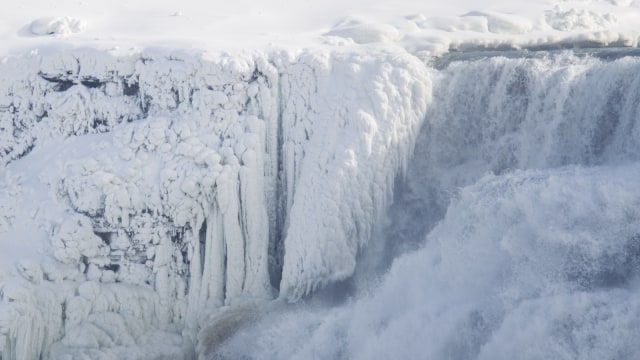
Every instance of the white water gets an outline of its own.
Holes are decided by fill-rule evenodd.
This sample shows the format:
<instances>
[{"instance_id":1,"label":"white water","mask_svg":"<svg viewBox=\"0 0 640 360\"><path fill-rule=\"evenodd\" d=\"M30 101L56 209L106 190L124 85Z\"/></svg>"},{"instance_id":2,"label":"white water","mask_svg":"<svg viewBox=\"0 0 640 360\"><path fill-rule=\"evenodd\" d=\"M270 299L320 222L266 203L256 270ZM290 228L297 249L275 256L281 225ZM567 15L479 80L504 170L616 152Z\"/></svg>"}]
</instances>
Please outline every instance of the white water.
<instances>
[{"instance_id":1,"label":"white water","mask_svg":"<svg viewBox=\"0 0 640 360\"><path fill-rule=\"evenodd\" d=\"M280 359L285 358L381 359L410 358L445 359L635 359L639 357L640 313L640 182L640 136L637 124L640 117L640 60L631 57L610 61L561 53L510 59L499 57L468 62L453 62L435 74L433 98L405 180L397 187L385 227L375 238L377 242L362 254L352 285L329 289L307 300L306 305L273 309L219 347L216 356ZM374 272L382 273L378 285L371 287ZM388 271L384 273L390 258L399 254Z\"/></svg>"}]
</instances>

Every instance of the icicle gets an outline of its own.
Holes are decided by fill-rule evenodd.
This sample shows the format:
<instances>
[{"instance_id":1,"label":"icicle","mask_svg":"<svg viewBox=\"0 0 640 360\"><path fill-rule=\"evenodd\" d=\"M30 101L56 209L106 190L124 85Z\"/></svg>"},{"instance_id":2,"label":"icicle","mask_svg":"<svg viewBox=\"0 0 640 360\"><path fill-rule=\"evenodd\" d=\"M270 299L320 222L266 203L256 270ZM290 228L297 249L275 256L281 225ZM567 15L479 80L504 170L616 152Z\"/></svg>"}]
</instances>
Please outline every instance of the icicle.
<instances>
[{"instance_id":1,"label":"icicle","mask_svg":"<svg viewBox=\"0 0 640 360\"><path fill-rule=\"evenodd\" d=\"M242 229L239 221L240 211L240 206L238 176L237 171L230 166L225 166L223 171L216 180L218 192L218 201L222 216L224 239L226 252L226 267L225 302L230 302L241 295L244 283L245 273L245 244Z\"/></svg>"},{"instance_id":2,"label":"icicle","mask_svg":"<svg viewBox=\"0 0 640 360\"><path fill-rule=\"evenodd\" d=\"M206 248L203 273L202 278L202 286L200 304L204 304L214 306L220 306L224 304L224 285L226 269L225 268L225 249L222 216L218 207L215 203L210 206L210 210L207 221L206 244Z\"/></svg>"},{"instance_id":3,"label":"icicle","mask_svg":"<svg viewBox=\"0 0 640 360\"><path fill-rule=\"evenodd\" d=\"M265 203L262 166L262 160L254 149L249 149L243 155L242 159L244 164L239 170L240 182L240 202L242 206L242 224L246 247L245 261L246 277L244 288L244 293L251 296L265 299L272 297L268 269L269 227Z\"/></svg>"},{"instance_id":4,"label":"icicle","mask_svg":"<svg viewBox=\"0 0 640 360\"><path fill-rule=\"evenodd\" d=\"M190 275L189 280L189 289L187 297L188 302L186 323L185 326L186 334L195 344L195 337L199 324L200 297L201 285L201 273L200 242L197 235L193 230L189 230L184 234L189 245L189 271Z\"/></svg>"}]
</instances>

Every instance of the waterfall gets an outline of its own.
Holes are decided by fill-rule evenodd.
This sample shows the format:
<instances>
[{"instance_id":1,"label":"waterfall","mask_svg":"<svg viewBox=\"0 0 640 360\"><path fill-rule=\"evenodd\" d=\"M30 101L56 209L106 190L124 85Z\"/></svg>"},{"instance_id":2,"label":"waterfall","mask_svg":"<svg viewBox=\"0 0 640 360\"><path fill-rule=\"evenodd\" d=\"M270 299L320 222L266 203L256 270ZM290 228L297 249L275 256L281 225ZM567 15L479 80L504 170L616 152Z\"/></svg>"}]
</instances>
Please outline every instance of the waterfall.
<instances>
[{"instance_id":1,"label":"waterfall","mask_svg":"<svg viewBox=\"0 0 640 360\"><path fill-rule=\"evenodd\" d=\"M493 359L565 359L636 358L640 352L635 339L638 334L638 285L640 258L640 189L636 180L640 173L640 137L636 125L640 116L640 60L635 57L615 57L611 60L583 53L564 52L515 53L507 57L491 54L445 58L432 70L433 96L404 179L398 181L386 223L374 237L373 248L364 252L353 278L357 290L344 302L309 301L307 307L275 309L218 348L214 354L233 357L239 354L269 359L310 357L364 359L411 358Z\"/></svg>"}]
</instances>

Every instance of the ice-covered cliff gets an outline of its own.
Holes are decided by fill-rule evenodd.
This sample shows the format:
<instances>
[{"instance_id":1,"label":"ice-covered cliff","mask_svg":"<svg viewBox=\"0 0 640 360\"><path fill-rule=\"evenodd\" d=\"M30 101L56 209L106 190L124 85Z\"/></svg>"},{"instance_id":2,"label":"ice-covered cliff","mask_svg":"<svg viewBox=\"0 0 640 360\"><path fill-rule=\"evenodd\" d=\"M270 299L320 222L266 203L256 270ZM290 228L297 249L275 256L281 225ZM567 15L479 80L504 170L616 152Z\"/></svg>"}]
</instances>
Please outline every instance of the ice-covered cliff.
<instances>
[{"instance_id":1,"label":"ice-covered cliff","mask_svg":"<svg viewBox=\"0 0 640 360\"><path fill-rule=\"evenodd\" d=\"M215 55L184 51L152 50L119 54L99 50L51 49L2 60L0 67L0 359L146 359L208 357L301 358L513 358L571 358L636 357L637 292L639 223L636 177L640 152L638 129L640 87L638 50L609 50L455 53L423 61L395 45L344 46L297 51L285 50ZM302 299L309 305L298 308L283 304ZM360 25L343 25L359 34Z\"/></svg>"},{"instance_id":2,"label":"ice-covered cliff","mask_svg":"<svg viewBox=\"0 0 640 360\"><path fill-rule=\"evenodd\" d=\"M151 51L129 56L114 56L101 51L77 50L12 58L0 65L0 162L0 259L0 353L4 359L70 358L175 358L191 356L199 327L222 306L262 303L275 298L295 300L326 283L349 277L354 272L358 250L369 240L379 218L389 204L396 175L404 171L431 96L430 72L420 61L406 53L391 51L316 51L259 53L208 58L194 54Z\"/></svg>"},{"instance_id":3,"label":"ice-covered cliff","mask_svg":"<svg viewBox=\"0 0 640 360\"><path fill-rule=\"evenodd\" d=\"M639 332L638 283L640 272L640 189L638 185L640 146L638 123L640 119L640 59L629 55L633 50L592 50L585 52L515 52L451 54L432 63L439 70L433 73L433 96L405 178L396 188L386 224L366 249L348 289L330 289L332 301L310 299L305 307L272 310L210 352L212 359L243 356L265 359L299 358L372 359L416 358L439 359L636 359L640 354L637 338ZM383 275L370 281L372 269ZM347 294L338 302L334 295Z\"/></svg>"}]
</instances>

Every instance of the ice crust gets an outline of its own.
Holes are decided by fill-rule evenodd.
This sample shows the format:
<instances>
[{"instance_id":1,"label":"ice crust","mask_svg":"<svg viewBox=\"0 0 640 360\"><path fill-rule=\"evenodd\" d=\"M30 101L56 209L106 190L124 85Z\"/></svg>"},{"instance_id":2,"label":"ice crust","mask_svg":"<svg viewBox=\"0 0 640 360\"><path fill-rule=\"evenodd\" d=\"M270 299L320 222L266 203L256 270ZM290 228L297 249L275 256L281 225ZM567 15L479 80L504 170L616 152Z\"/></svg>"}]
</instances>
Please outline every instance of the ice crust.
<instances>
[{"instance_id":1,"label":"ice crust","mask_svg":"<svg viewBox=\"0 0 640 360\"><path fill-rule=\"evenodd\" d=\"M430 97L430 71L415 57L382 50L369 53L313 51L204 58L188 54L146 53L129 57L115 57L99 51L79 50L13 59L0 67L2 82L0 123L2 127L3 196L11 200L3 203L1 235L3 275L0 279L2 355L6 359L66 358L137 358L144 349L155 348L159 358L189 357L207 315L221 308L279 298L294 301L324 284L353 275L358 249L365 245L390 200L395 176L404 171ZM15 239L38 254L12 267L21 249L10 250Z\"/></svg>"}]
</instances>

